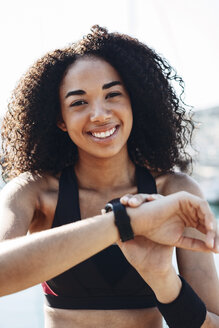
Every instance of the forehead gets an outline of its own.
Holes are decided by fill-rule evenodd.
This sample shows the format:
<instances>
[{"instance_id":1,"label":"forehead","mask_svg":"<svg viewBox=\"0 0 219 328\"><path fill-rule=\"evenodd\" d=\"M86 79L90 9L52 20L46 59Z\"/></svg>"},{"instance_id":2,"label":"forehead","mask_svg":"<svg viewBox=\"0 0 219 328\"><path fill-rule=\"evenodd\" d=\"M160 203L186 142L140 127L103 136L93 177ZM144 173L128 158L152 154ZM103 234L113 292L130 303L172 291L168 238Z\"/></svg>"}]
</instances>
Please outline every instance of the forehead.
<instances>
[{"instance_id":1,"label":"forehead","mask_svg":"<svg viewBox=\"0 0 219 328\"><path fill-rule=\"evenodd\" d=\"M98 84L102 87L103 84L111 82L115 80L123 82L122 81L116 69L103 59L95 57L85 57L76 60L68 69L60 85L60 89L76 88L80 87L81 88L91 85Z\"/></svg>"}]
</instances>

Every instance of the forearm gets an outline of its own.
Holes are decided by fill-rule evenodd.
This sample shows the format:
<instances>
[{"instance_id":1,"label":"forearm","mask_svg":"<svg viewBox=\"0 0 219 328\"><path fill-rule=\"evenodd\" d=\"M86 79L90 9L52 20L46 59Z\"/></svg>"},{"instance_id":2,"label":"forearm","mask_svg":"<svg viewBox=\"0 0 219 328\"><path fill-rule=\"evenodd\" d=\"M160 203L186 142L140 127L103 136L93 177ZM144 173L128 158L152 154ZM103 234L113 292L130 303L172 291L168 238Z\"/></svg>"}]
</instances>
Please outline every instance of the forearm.
<instances>
[{"instance_id":1,"label":"forearm","mask_svg":"<svg viewBox=\"0 0 219 328\"><path fill-rule=\"evenodd\" d=\"M83 220L56 228L9 240L0 243L0 296L16 292L27 288L49 279L63 272L94 255L119 240L119 235L118 230L114 222L114 214L112 212ZM138 217L143 209L130 209L130 214L132 218L132 227L135 234L139 232L138 221ZM145 220L147 220L147 215L144 209Z\"/></svg>"},{"instance_id":2,"label":"forearm","mask_svg":"<svg viewBox=\"0 0 219 328\"><path fill-rule=\"evenodd\" d=\"M6 295L32 286L49 279L63 272L94 255L119 240L119 235L118 230L114 222L114 214L112 212L83 220L56 228L44 231L30 235L9 240L0 243L0 296ZM135 234L139 232L138 223L138 218L143 210L139 208L137 209L130 209L130 214L132 218L132 227ZM147 220L147 215L144 209L145 220Z\"/></svg>"},{"instance_id":3,"label":"forearm","mask_svg":"<svg viewBox=\"0 0 219 328\"><path fill-rule=\"evenodd\" d=\"M176 273L174 268L172 268L168 274L166 273L163 275L157 276L153 274L149 275L148 274L141 273L142 276L150 286L153 290L157 299L160 303L168 304L174 301L179 295L181 291L182 285L181 281L177 274ZM201 326L201 328L215 328L219 327L219 316L216 314L207 311L206 317L204 322ZM189 301L189 296L188 298L188 303Z\"/></svg>"},{"instance_id":4,"label":"forearm","mask_svg":"<svg viewBox=\"0 0 219 328\"><path fill-rule=\"evenodd\" d=\"M117 229L114 223L114 217L112 213L102 215L45 231L3 242L0 245L0 295L3 296L29 287L49 279L74 266L117 241L119 237Z\"/></svg>"}]
</instances>

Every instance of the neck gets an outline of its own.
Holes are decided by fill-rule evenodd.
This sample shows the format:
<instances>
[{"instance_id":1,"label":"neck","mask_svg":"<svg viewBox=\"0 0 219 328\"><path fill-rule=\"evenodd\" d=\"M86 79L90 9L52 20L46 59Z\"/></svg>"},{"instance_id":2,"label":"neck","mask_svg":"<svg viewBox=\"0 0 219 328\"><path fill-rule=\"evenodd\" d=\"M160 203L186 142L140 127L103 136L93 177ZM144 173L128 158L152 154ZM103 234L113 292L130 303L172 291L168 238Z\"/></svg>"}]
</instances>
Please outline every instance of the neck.
<instances>
[{"instance_id":1,"label":"neck","mask_svg":"<svg viewBox=\"0 0 219 328\"><path fill-rule=\"evenodd\" d=\"M135 166L128 156L128 152L127 152L121 156L119 154L111 158L103 159L105 158L92 158L89 156L80 156L77 163L75 167L75 172L77 176L78 182L80 188L103 192L104 191L120 189L129 187L134 185L135 181Z\"/></svg>"}]
</instances>

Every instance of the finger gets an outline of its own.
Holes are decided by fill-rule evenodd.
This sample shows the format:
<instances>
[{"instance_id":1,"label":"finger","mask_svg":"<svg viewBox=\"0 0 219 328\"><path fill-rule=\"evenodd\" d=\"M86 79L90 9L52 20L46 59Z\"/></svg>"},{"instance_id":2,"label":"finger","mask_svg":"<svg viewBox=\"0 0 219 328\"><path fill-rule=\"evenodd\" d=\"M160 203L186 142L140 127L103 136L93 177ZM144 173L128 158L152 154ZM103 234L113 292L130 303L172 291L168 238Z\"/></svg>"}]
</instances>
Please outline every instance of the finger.
<instances>
[{"instance_id":1,"label":"finger","mask_svg":"<svg viewBox=\"0 0 219 328\"><path fill-rule=\"evenodd\" d=\"M179 248L181 248L194 251L209 252L207 253L212 252L217 253L216 250L208 247L207 246L204 242L198 239L182 236L177 242L175 246Z\"/></svg>"},{"instance_id":2,"label":"finger","mask_svg":"<svg viewBox=\"0 0 219 328\"><path fill-rule=\"evenodd\" d=\"M143 203L147 201L148 201L149 197L151 200L151 195L149 194L138 194L134 195L131 195L133 196L129 198L128 202L128 206L133 207L137 207L141 205Z\"/></svg>"},{"instance_id":3,"label":"finger","mask_svg":"<svg viewBox=\"0 0 219 328\"><path fill-rule=\"evenodd\" d=\"M133 194L126 194L120 198L120 202L124 205L128 205L128 202L131 197L133 197Z\"/></svg>"},{"instance_id":4,"label":"finger","mask_svg":"<svg viewBox=\"0 0 219 328\"><path fill-rule=\"evenodd\" d=\"M196 227L200 224L205 226L206 230L206 232L211 230L215 230L215 218L213 214L207 201L199 197L186 192L179 192L177 197L180 197L181 208L185 209L184 210L184 215L186 212L188 217L189 216L194 219L190 223L188 219L188 223L193 225L190 226ZM194 213L196 210L196 217L194 217ZM193 223L197 222L194 226Z\"/></svg>"},{"instance_id":5,"label":"finger","mask_svg":"<svg viewBox=\"0 0 219 328\"><path fill-rule=\"evenodd\" d=\"M207 232L206 236L206 240L205 242L207 247L212 248L214 248L216 233L216 231L212 230L211 230Z\"/></svg>"},{"instance_id":6,"label":"finger","mask_svg":"<svg viewBox=\"0 0 219 328\"><path fill-rule=\"evenodd\" d=\"M123 205L127 205L131 207L137 207L141 205L142 203L159 199L163 197L162 195L158 194L137 194L133 195L131 194L127 194L120 198L120 200Z\"/></svg>"},{"instance_id":7,"label":"finger","mask_svg":"<svg viewBox=\"0 0 219 328\"><path fill-rule=\"evenodd\" d=\"M120 198L120 202L124 205L132 207L137 207L144 202L145 202L145 198L146 196L147 198L148 194L139 194L134 195L130 194L128 194L124 195L124 196ZM145 195L145 197L143 197L143 195Z\"/></svg>"},{"instance_id":8,"label":"finger","mask_svg":"<svg viewBox=\"0 0 219 328\"><path fill-rule=\"evenodd\" d=\"M214 242L214 249L216 253L219 253L219 224L217 221L216 223L216 230Z\"/></svg>"},{"instance_id":9,"label":"finger","mask_svg":"<svg viewBox=\"0 0 219 328\"><path fill-rule=\"evenodd\" d=\"M146 200L147 201L151 201L160 199L164 197L163 195L157 194L149 194Z\"/></svg>"},{"instance_id":10,"label":"finger","mask_svg":"<svg viewBox=\"0 0 219 328\"><path fill-rule=\"evenodd\" d=\"M204 218L205 226L207 231L211 231L212 230L216 231L217 226L216 225L216 220L212 211L211 210L209 205L207 201L203 200L202 200L200 204L200 210L202 211Z\"/></svg>"}]
</instances>

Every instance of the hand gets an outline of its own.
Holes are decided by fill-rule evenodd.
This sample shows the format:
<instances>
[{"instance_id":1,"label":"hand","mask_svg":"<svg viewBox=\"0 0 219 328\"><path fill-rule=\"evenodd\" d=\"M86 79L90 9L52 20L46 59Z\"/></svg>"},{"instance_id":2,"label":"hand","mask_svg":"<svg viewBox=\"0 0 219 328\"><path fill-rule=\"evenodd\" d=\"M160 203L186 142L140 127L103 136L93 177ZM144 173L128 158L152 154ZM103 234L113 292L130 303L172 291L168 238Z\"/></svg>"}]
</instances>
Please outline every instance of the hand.
<instances>
[{"instance_id":1,"label":"hand","mask_svg":"<svg viewBox=\"0 0 219 328\"><path fill-rule=\"evenodd\" d=\"M219 252L219 238L217 232L217 226L216 221L209 207L208 203L204 200L187 192L178 192L168 196L162 197L154 202L149 202L141 204L138 208L126 208L131 218L135 210L138 216L134 215L133 225L136 225L135 235L142 235L155 242L166 245L173 246L199 251L210 251ZM183 236L183 234L185 227L192 227L200 231L206 235L206 239L205 243L199 240ZM146 201L148 196L144 196Z\"/></svg>"},{"instance_id":2,"label":"hand","mask_svg":"<svg viewBox=\"0 0 219 328\"><path fill-rule=\"evenodd\" d=\"M127 194L121 197L120 200L120 201L123 205L133 207L137 207L144 203L145 202L147 202L160 199L165 196L163 196L159 194L144 194L140 193L138 194L134 194L136 195L131 194Z\"/></svg>"},{"instance_id":3,"label":"hand","mask_svg":"<svg viewBox=\"0 0 219 328\"><path fill-rule=\"evenodd\" d=\"M130 263L138 272L149 286L151 287L159 301L165 303L169 303L173 301L178 295L180 291L181 287L181 282L178 277L174 267L173 268L172 261L173 247L162 245L155 243L148 239L142 236L136 236L134 240L131 240L124 243L120 242L118 244L126 258Z\"/></svg>"},{"instance_id":4,"label":"hand","mask_svg":"<svg viewBox=\"0 0 219 328\"><path fill-rule=\"evenodd\" d=\"M157 275L161 275L169 271L172 266L172 261L173 247L156 243L150 240L143 236L136 236L134 239L123 243L122 241L117 242L118 245L126 258L130 263L140 274L143 272L149 274Z\"/></svg>"},{"instance_id":5,"label":"hand","mask_svg":"<svg viewBox=\"0 0 219 328\"><path fill-rule=\"evenodd\" d=\"M144 277L146 272L151 274L151 271L154 275L158 274L162 274L168 271L171 266L172 268L172 261L173 247L156 243L148 239L143 236L136 236L134 240L123 243L119 241L118 245L126 258L130 263L140 274L144 271ZM138 207L145 202L161 199L163 196L159 194L137 194L133 195L131 194L127 194L120 198L121 203L126 206L134 207Z\"/></svg>"}]
</instances>

